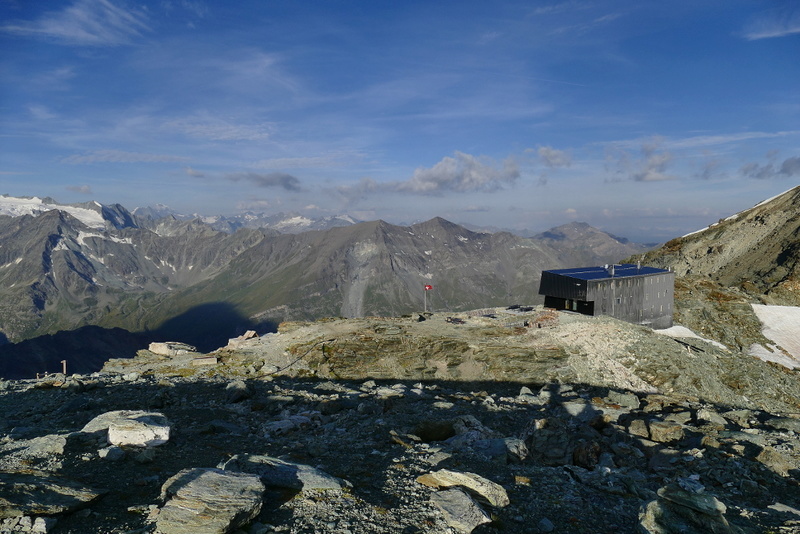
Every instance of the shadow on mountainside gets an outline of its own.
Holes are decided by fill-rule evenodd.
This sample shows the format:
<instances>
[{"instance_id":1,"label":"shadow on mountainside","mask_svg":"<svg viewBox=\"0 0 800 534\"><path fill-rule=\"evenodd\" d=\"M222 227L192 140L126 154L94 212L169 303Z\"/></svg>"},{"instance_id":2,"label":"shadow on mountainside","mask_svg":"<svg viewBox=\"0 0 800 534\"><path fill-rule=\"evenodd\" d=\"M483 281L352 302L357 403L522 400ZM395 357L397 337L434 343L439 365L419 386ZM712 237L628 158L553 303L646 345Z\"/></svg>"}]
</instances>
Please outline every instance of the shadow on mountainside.
<instances>
[{"instance_id":1,"label":"shadow on mountainside","mask_svg":"<svg viewBox=\"0 0 800 534\"><path fill-rule=\"evenodd\" d=\"M14 428L26 428L26 438L78 431L95 416L114 410L159 410L174 426L168 443L146 454L131 448L119 462L97 458L97 441L69 438L58 473L110 492L85 513L61 516L52 534L131 530L153 532L144 515L131 513L157 503L162 483L183 469L213 467L237 454L266 455L316 467L353 484L346 492L303 497L296 492L271 488L257 521L293 532L449 532L429 498L435 492L417 482L417 476L443 469L477 474L505 487L512 504L492 509L493 523L475 528L474 533L539 531L538 523L545 517L559 533L635 533L643 505L657 498L656 491L670 485L717 496L728 508L724 518L745 532L763 532L787 521L786 513L767 508L777 501L796 507L800 501L795 468L781 473L762 458L767 444L758 445L758 436L773 435L769 423L775 415L755 411L681 401L657 395L576 384L527 384L527 393L519 383L427 381L325 381L277 377L272 380L245 379L247 394L232 396L232 379L185 381L179 378L103 384L81 390L33 389L0 395L0 410L8 415L5 429L0 422L0 436L13 434ZM683 429L681 433L655 442L647 429ZM505 444L523 442L529 452L521 458L508 453ZM699 527L685 532L736 532ZM0 462L7 466L9 453L0 453ZM49 415L31 421L32 412Z\"/></svg>"},{"instance_id":2,"label":"shadow on mountainside","mask_svg":"<svg viewBox=\"0 0 800 534\"><path fill-rule=\"evenodd\" d=\"M210 303L197 306L165 322L156 329L142 332L133 332L120 328L105 328L97 326L86 326L73 330L44 335L17 343L0 344L0 378L15 379L33 378L38 374L62 372L62 361L66 361L68 374L89 374L100 370L106 361L113 358L133 358L138 350L147 348L150 343L156 341L177 341L196 346L200 352L209 352L227 344L228 339L238 336L249 330L256 330L259 335L277 331L277 324L269 321L254 322L238 313L232 305L225 303Z\"/></svg>"},{"instance_id":3,"label":"shadow on mountainside","mask_svg":"<svg viewBox=\"0 0 800 534\"><path fill-rule=\"evenodd\" d=\"M107 329L96 326L86 326L70 331L63 331L15 343L0 345L0 378L26 379L49 373L60 373L63 369L61 361L67 361L67 373L88 374L99 370L109 358L130 358L135 356L137 350L147 346L148 338L145 334L132 333L120 328Z\"/></svg>"},{"instance_id":4,"label":"shadow on mountainside","mask_svg":"<svg viewBox=\"0 0 800 534\"><path fill-rule=\"evenodd\" d=\"M229 339L243 334L248 330L254 330L260 335L277 331L277 323L270 321L255 322L239 313L231 304L223 302L217 302L198 305L166 321L156 329L149 333L154 341L180 341L194 346L201 352L209 352L226 345Z\"/></svg>"}]
</instances>

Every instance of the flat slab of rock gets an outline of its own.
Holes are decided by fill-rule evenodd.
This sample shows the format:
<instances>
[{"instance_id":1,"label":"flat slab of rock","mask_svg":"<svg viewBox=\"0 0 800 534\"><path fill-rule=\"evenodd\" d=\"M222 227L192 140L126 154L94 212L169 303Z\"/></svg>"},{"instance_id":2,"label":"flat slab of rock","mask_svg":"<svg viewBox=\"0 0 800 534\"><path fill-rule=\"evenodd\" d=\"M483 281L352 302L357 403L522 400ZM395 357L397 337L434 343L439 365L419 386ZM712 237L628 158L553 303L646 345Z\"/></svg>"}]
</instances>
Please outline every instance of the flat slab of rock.
<instances>
[{"instance_id":1,"label":"flat slab of rock","mask_svg":"<svg viewBox=\"0 0 800 534\"><path fill-rule=\"evenodd\" d=\"M36 515L43 515L48 516L77 510L104 494L104 490L94 489L71 480L47 474L27 473L0 472L0 518Z\"/></svg>"},{"instance_id":2,"label":"flat slab of rock","mask_svg":"<svg viewBox=\"0 0 800 534\"><path fill-rule=\"evenodd\" d=\"M321 470L307 465L288 462L268 456L244 454L236 455L218 466L226 471L250 473L258 475L267 486L301 490L324 490L328 489L339 490L348 483Z\"/></svg>"},{"instance_id":3,"label":"flat slab of rock","mask_svg":"<svg viewBox=\"0 0 800 534\"><path fill-rule=\"evenodd\" d=\"M167 500L159 513L156 525L158 533L167 534L225 534L245 525L254 519L260 512L265 488L258 476L209 468L185 469L167 480L162 487L161 498Z\"/></svg>"},{"instance_id":4,"label":"flat slab of rock","mask_svg":"<svg viewBox=\"0 0 800 534\"><path fill-rule=\"evenodd\" d=\"M485 502L494 507L500 508L508 505L510 501L506 491L503 487L485 478L473 473L463 473L443 469L418 477L417 480L420 484L439 489L444 488L461 487Z\"/></svg>"},{"instance_id":5,"label":"flat slab of rock","mask_svg":"<svg viewBox=\"0 0 800 534\"><path fill-rule=\"evenodd\" d=\"M106 431L109 443L119 446L153 447L166 443L170 436L170 424L166 417L158 412L121 410L103 413L92 420L80 431L86 433L101 433Z\"/></svg>"},{"instance_id":6,"label":"flat slab of rock","mask_svg":"<svg viewBox=\"0 0 800 534\"><path fill-rule=\"evenodd\" d=\"M459 532L470 533L479 525L491 522L491 518L487 514L466 492L458 488L453 488L431 494L431 502L441 510L449 526Z\"/></svg>"}]
</instances>

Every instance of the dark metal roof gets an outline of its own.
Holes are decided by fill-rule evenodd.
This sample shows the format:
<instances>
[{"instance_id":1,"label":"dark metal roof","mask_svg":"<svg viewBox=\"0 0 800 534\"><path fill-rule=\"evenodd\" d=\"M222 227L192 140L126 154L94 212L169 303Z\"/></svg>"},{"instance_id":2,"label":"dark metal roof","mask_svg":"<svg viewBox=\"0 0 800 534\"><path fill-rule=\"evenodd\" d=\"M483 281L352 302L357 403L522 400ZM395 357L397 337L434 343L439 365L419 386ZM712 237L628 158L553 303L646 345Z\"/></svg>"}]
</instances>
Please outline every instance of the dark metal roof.
<instances>
[{"instance_id":1,"label":"dark metal roof","mask_svg":"<svg viewBox=\"0 0 800 534\"><path fill-rule=\"evenodd\" d=\"M613 266L613 278L618 278L642 276L665 273L669 272L668 270L644 266L640 267L634 264L618 264L611 266L610 264L607 269L602 266L577 268L548 270L546 272L577 279L586 280L611 279Z\"/></svg>"}]
</instances>

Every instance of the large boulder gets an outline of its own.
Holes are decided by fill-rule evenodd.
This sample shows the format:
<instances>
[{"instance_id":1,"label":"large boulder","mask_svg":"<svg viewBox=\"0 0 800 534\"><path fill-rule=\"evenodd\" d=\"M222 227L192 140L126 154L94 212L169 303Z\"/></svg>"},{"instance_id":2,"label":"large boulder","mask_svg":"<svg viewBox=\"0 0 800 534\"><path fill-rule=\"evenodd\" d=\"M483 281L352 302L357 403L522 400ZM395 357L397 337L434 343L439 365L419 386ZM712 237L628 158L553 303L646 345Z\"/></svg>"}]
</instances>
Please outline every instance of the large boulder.
<instances>
[{"instance_id":1,"label":"large boulder","mask_svg":"<svg viewBox=\"0 0 800 534\"><path fill-rule=\"evenodd\" d=\"M157 532L164 534L225 534L249 523L260 513L265 488L258 477L250 474L230 472L211 468L194 468L184 470L167 480L162 487L161 499L166 501L159 514L156 522Z\"/></svg>"}]
</instances>

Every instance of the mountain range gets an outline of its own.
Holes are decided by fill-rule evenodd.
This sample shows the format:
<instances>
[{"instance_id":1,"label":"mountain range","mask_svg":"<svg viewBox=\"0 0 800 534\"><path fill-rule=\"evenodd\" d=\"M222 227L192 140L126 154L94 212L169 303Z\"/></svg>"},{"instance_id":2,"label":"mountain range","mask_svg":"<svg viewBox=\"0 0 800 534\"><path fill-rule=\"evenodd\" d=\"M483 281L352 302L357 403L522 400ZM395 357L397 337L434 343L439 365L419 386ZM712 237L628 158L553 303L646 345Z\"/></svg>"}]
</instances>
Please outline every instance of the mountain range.
<instances>
[{"instance_id":1,"label":"mountain range","mask_svg":"<svg viewBox=\"0 0 800 534\"><path fill-rule=\"evenodd\" d=\"M50 374L33 380L0 380L0 531L69 533L98 532L300 531L327 532L504 532L737 533L797 532L800 464L800 318L797 291L800 186L651 251L577 222L526 238L502 232L475 232L439 218L406 227L375 221L300 233L281 233L273 228L241 228L228 234L199 219L137 216L120 207L89 203L61 208L50 199L0 200L11 216L0 216L0 303L19 312L0 313L4 333L18 326L31 337L0 347L0 376L29 378L45 369ZM540 268L615 261L609 255L675 270L675 327L657 330L607 317L506 304L534 302ZM251 326L267 336L241 335L214 351L148 341L196 339L216 348L217 338ZM782 320L761 321L766 308Z\"/></svg>"},{"instance_id":2,"label":"mountain range","mask_svg":"<svg viewBox=\"0 0 800 534\"><path fill-rule=\"evenodd\" d=\"M22 358L43 373L58 352L42 350L43 336L82 337L85 328L94 327L92 338L118 338L117 328L153 340L177 339L210 351L247 329L272 331L280 321L334 316L397 315L423 309L456 311L488 306L538 302L538 282L541 270L589 263L608 263L646 248L576 222L552 230L540 237L526 238L505 232L475 232L440 218L408 226L397 226L382 221L356 222L344 217L314 220L295 217L186 218L161 207L130 212L121 205L106 206L95 202L64 206L51 199L2 197L0 203L0 330L10 344L0 354L0 375L32 371ZM78 356L77 361L95 361L99 358L89 354ZM301 227L325 229L298 232ZM426 284L435 288L426 294Z\"/></svg>"},{"instance_id":3,"label":"mountain range","mask_svg":"<svg viewBox=\"0 0 800 534\"><path fill-rule=\"evenodd\" d=\"M347 215L341 215L318 218L312 218L296 213L286 213L282 212L271 215L249 211L241 214L230 216L217 215L207 216L196 214L181 214L162 204L150 207L138 207L131 211L139 222L145 226L150 222L168 218L185 221L198 219L215 230L228 233L232 233L243 228L267 230L273 230L277 233L300 233L313 230L326 230L332 228L352 225L361 222Z\"/></svg>"}]
</instances>

